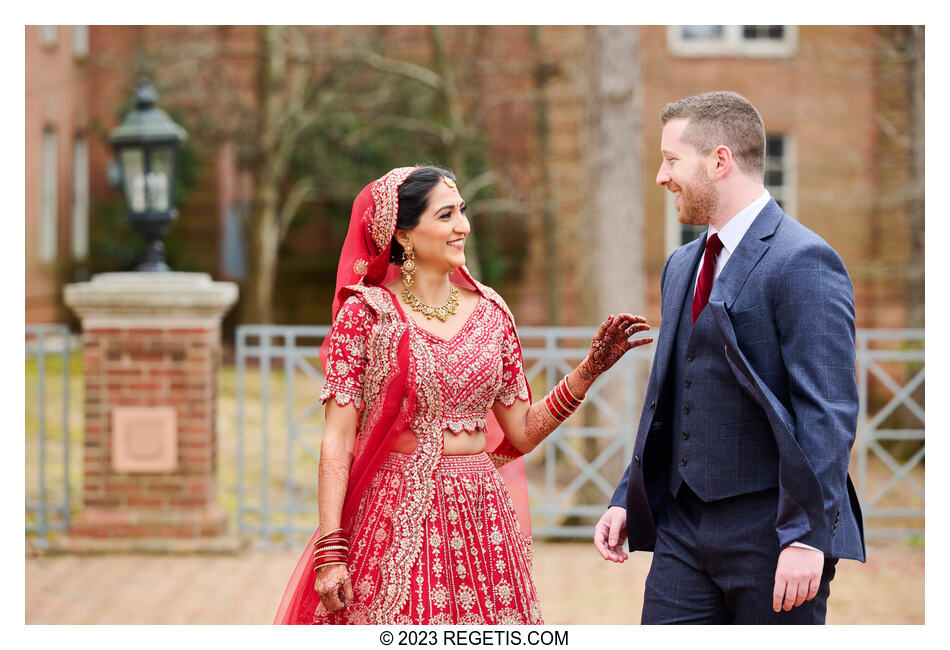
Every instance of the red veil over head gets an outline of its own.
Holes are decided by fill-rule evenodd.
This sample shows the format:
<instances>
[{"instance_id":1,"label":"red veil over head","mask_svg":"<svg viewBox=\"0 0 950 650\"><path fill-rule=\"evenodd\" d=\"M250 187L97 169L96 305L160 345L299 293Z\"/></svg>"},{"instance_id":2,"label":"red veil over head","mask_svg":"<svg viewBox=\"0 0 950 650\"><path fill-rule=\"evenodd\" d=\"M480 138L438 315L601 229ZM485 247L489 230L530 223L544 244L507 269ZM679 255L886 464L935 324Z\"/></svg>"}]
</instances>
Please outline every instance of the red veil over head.
<instances>
[{"instance_id":1,"label":"red veil over head","mask_svg":"<svg viewBox=\"0 0 950 650\"><path fill-rule=\"evenodd\" d=\"M348 230L339 261L332 313L334 321L343 302L357 291L353 285L382 286L396 278L401 269L390 262L391 246L398 215L398 188L417 167L401 167L393 170L364 187L354 201ZM379 410L366 420L368 431L361 432L364 443L358 445L350 474L341 517L341 526L347 531L364 492L399 434L407 429L415 407L413 369L406 330L397 344L398 369L388 378L376 404L363 406ZM314 591L314 576L311 546L320 534L319 528L305 549L286 590L274 624L290 624L300 622L312 614L318 600ZM499 468L513 502L523 534L531 536L530 516L523 458L518 458ZM487 451L491 452L504 441L504 436L493 414L489 411L486 424ZM486 291L463 266L452 273L450 280L457 285L485 295ZM328 338L319 349L324 370L327 366ZM395 299L396 311L403 320L408 320Z\"/></svg>"}]
</instances>

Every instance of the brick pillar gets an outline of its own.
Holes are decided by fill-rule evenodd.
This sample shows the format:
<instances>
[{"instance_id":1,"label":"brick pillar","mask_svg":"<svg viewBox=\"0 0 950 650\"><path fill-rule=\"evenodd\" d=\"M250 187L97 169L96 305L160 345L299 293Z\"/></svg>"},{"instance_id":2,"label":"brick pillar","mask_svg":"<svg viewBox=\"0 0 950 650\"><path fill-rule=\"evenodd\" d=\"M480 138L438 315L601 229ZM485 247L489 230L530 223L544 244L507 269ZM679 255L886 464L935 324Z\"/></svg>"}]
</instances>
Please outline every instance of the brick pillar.
<instances>
[{"instance_id":1,"label":"brick pillar","mask_svg":"<svg viewBox=\"0 0 950 650\"><path fill-rule=\"evenodd\" d=\"M116 273L95 276L91 282L66 286L65 303L79 315L83 326L83 356L85 387L85 429L83 471L83 509L72 521L72 538L196 538L221 536L227 530L227 516L215 499L217 373L220 362L220 321L237 299L237 287L232 283L212 282L208 275L196 273Z\"/></svg>"}]
</instances>

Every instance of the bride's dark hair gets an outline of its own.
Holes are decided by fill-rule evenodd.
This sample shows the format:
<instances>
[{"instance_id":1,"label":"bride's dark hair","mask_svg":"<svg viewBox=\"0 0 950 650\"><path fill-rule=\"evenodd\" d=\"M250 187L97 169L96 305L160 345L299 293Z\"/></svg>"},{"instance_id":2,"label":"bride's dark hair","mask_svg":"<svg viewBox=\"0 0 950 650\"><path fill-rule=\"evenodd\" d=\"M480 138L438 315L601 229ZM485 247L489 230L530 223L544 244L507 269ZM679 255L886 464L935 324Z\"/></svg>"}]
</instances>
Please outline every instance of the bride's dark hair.
<instances>
[{"instance_id":1,"label":"bride's dark hair","mask_svg":"<svg viewBox=\"0 0 950 650\"><path fill-rule=\"evenodd\" d=\"M398 188L398 211L396 229L411 230L418 224L421 215L427 206L430 191L445 177L455 182L456 178L452 172L433 166L424 166L414 170ZM392 242L390 261L397 264L402 264L403 247L394 236Z\"/></svg>"}]
</instances>

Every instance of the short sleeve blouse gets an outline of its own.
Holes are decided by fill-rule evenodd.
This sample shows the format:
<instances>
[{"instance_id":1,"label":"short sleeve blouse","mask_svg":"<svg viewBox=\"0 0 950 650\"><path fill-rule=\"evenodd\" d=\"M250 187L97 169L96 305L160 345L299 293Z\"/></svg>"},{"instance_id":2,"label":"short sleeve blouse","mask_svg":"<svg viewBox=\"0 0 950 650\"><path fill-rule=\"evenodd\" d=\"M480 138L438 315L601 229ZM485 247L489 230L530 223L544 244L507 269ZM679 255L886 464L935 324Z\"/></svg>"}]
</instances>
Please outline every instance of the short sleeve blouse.
<instances>
[{"instance_id":1,"label":"short sleeve blouse","mask_svg":"<svg viewBox=\"0 0 950 650\"><path fill-rule=\"evenodd\" d=\"M375 314L356 296L352 296L344 302L330 331L326 363L326 377L320 398L324 402L332 396L340 407L352 402L359 411L363 408L363 382L367 361L367 342L370 331L376 319Z\"/></svg>"},{"instance_id":2,"label":"short sleeve blouse","mask_svg":"<svg viewBox=\"0 0 950 650\"><path fill-rule=\"evenodd\" d=\"M419 342L431 356L435 382L439 385L441 425L444 430L472 432L485 429L487 413L496 401L510 407L516 399L530 400L519 341L510 318L502 308L487 298L481 297L474 311L459 332L449 340L445 340L416 325L411 325ZM368 358L367 345L377 316L357 296L351 296L341 307L330 333L326 363L326 379L320 398L323 402L332 397L342 406L352 402L357 409L363 409L363 387Z\"/></svg>"}]
</instances>

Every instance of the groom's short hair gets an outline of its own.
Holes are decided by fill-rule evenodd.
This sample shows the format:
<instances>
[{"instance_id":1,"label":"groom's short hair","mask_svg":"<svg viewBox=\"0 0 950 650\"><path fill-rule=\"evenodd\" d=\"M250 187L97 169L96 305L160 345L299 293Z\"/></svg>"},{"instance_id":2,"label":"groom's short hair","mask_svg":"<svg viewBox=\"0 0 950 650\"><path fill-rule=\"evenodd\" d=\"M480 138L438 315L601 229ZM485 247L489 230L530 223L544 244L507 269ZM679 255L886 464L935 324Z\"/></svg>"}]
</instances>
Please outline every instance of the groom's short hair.
<instances>
[{"instance_id":1,"label":"groom's short hair","mask_svg":"<svg viewBox=\"0 0 950 650\"><path fill-rule=\"evenodd\" d=\"M754 106L738 93L730 91L713 91L692 96L667 104L660 114L662 125L673 119L682 118L689 120L681 138L696 148L699 154L705 156L722 144L728 147L741 170L751 177L764 179L765 163L765 133L763 120Z\"/></svg>"}]
</instances>

